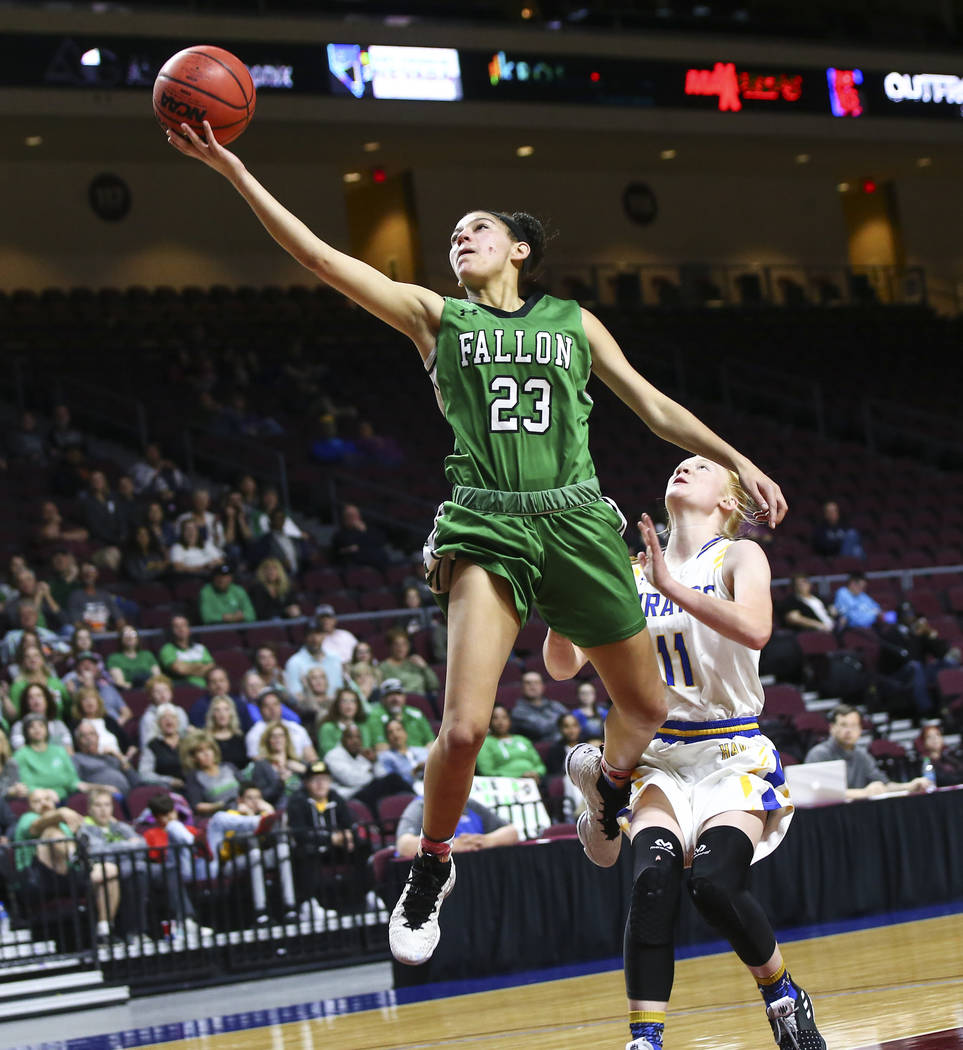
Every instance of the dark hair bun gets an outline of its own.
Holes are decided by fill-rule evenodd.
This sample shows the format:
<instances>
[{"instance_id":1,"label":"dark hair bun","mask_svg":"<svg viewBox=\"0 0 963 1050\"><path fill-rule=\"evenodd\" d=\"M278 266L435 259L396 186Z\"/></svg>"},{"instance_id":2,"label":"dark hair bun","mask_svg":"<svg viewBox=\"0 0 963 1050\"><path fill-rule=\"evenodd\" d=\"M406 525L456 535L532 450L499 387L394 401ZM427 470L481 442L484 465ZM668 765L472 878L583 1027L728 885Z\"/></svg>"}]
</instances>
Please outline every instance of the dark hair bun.
<instances>
[{"instance_id":1,"label":"dark hair bun","mask_svg":"<svg viewBox=\"0 0 963 1050\"><path fill-rule=\"evenodd\" d=\"M542 266L547 238L544 226L540 220L528 213L522 212L514 212L511 216L515 224L523 233L523 238L530 246L531 252L523 268L523 274L527 280L532 280Z\"/></svg>"}]
</instances>

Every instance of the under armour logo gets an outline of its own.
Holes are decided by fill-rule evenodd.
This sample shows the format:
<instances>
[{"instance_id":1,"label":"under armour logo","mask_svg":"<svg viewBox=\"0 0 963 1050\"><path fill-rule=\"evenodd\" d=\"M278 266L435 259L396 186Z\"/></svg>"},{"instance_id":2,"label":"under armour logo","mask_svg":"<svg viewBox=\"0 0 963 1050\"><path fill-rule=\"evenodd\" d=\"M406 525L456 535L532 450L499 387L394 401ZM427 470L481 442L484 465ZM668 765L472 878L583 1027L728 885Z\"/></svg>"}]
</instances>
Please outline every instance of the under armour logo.
<instances>
[{"instance_id":1,"label":"under armour logo","mask_svg":"<svg viewBox=\"0 0 963 1050\"><path fill-rule=\"evenodd\" d=\"M694 859L711 853L711 849L710 849L704 844L699 844L695 850L693 856Z\"/></svg>"},{"instance_id":2,"label":"under armour logo","mask_svg":"<svg viewBox=\"0 0 963 1050\"><path fill-rule=\"evenodd\" d=\"M660 850L668 853L673 856L675 856L675 852L672 844L667 841L660 838L656 840L654 844L650 848L651 851L656 851Z\"/></svg>"}]
</instances>

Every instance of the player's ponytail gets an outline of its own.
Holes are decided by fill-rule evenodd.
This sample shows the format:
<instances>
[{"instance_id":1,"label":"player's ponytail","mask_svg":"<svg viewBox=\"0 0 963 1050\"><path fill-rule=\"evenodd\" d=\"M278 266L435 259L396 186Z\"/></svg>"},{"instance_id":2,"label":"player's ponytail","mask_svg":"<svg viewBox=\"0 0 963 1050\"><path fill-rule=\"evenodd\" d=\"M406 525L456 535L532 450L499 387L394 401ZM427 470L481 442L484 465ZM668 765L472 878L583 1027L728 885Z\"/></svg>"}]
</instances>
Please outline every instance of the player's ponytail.
<instances>
[{"instance_id":1,"label":"player's ponytail","mask_svg":"<svg viewBox=\"0 0 963 1050\"><path fill-rule=\"evenodd\" d=\"M726 497L730 498L735 501L736 507L726 516L721 533L728 539L736 539L743 524L755 524L754 514L760 509L755 501L742 485L738 474L734 471L727 470L727 478Z\"/></svg>"}]
</instances>

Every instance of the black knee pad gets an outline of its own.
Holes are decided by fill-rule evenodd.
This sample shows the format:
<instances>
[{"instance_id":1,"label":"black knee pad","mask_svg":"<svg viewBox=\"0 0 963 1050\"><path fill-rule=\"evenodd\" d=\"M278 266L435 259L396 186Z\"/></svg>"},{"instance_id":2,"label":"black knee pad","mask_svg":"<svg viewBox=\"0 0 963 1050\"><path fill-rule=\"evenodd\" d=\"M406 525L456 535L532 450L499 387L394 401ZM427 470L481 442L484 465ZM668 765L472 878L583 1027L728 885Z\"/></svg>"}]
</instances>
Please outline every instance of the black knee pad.
<instances>
[{"instance_id":1,"label":"black knee pad","mask_svg":"<svg viewBox=\"0 0 963 1050\"><path fill-rule=\"evenodd\" d=\"M769 921L759 904L748 890L748 876L754 850L749 837L738 828L719 826L708 829L700 836L694 855L688 889L693 901L704 919L726 937L742 961L751 966L760 966L768 960L775 948L775 938Z\"/></svg>"},{"instance_id":2,"label":"black knee pad","mask_svg":"<svg viewBox=\"0 0 963 1050\"><path fill-rule=\"evenodd\" d=\"M683 873L683 856L681 844L673 833L661 828L646 828L634 838L635 875L624 939L625 980L627 997L633 1000L668 1001L674 977L674 928L679 906Z\"/></svg>"}]
</instances>

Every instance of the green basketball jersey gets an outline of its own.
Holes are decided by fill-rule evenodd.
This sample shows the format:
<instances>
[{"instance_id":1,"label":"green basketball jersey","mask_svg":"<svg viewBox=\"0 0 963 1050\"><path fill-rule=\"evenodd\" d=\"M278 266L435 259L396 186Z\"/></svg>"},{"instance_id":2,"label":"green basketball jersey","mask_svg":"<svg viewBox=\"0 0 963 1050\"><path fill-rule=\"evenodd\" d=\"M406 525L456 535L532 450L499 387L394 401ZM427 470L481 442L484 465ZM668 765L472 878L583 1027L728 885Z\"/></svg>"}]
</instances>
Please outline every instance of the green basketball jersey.
<instances>
[{"instance_id":1,"label":"green basketball jersey","mask_svg":"<svg viewBox=\"0 0 963 1050\"><path fill-rule=\"evenodd\" d=\"M584 390L591 372L591 350L581 322L580 306L575 302L537 293L515 313L484 306L466 300L446 298L436 345L426 365L433 381L440 406L455 434L455 448L445 462L445 475L452 484L505 491L527 492L558 488L595 477L595 470L588 448L588 419L593 402Z\"/></svg>"}]
</instances>

